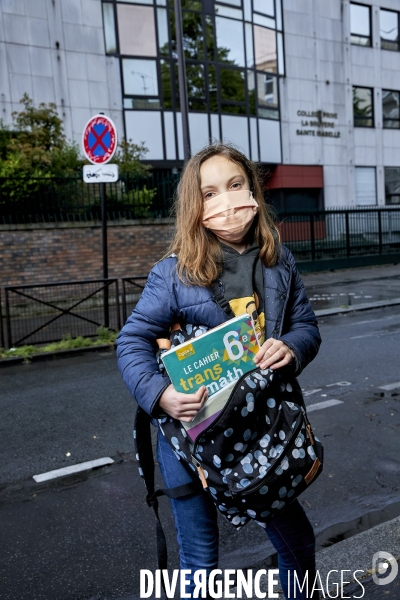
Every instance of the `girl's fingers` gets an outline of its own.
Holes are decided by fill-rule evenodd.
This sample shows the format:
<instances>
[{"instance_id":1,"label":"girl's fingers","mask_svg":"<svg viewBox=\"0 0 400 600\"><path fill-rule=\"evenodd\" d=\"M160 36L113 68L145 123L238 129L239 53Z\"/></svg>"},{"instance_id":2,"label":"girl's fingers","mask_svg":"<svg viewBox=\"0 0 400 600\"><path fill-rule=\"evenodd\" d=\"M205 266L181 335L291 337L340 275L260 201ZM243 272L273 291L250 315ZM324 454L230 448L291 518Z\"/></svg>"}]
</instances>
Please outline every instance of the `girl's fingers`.
<instances>
[{"instance_id":1,"label":"girl's fingers","mask_svg":"<svg viewBox=\"0 0 400 600\"><path fill-rule=\"evenodd\" d=\"M285 356L284 359L278 362L271 365L271 369L274 370L284 366L288 364L289 363L289 359L288 361L287 356Z\"/></svg>"},{"instance_id":2,"label":"girl's fingers","mask_svg":"<svg viewBox=\"0 0 400 600\"><path fill-rule=\"evenodd\" d=\"M292 357L291 353L287 350L277 350L274 355L270 356L267 360L265 360L261 363L260 367L264 369L270 366L274 366L276 369L277 363L281 366L291 363Z\"/></svg>"},{"instance_id":3,"label":"girl's fingers","mask_svg":"<svg viewBox=\"0 0 400 600\"><path fill-rule=\"evenodd\" d=\"M184 422L191 422L196 415L192 415L194 416L183 416L177 417L178 419Z\"/></svg>"},{"instance_id":4,"label":"girl's fingers","mask_svg":"<svg viewBox=\"0 0 400 600\"><path fill-rule=\"evenodd\" d=\"M257 364L258 363L264 358L266 351L267 351L274 345L274 341L271 340L267 340L262 346L259 350L254 358L254 362Z\"/></svg>"}]
</instances>

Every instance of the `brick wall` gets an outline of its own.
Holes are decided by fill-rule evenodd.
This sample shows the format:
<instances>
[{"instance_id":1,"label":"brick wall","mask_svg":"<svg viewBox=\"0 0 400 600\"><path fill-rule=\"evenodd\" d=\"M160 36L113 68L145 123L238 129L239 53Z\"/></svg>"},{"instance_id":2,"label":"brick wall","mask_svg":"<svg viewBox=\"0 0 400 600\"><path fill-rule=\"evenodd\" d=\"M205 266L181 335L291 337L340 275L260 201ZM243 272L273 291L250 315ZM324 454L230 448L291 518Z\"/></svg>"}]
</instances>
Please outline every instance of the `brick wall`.
<instances>
[{"instance_id":1,"label":"brick wall","mask_svg":"<svg viewBox=\"0 0 400 600\"><path fill-rule=\"evenodd\" d=\"M0 226L0 286L95 278L102 278L102 242L101 223L94 223L55 224ZM172 222L168 219L108 223L109 277L119 277L147 274L155 262L165 253L172 235Z\"/></svg>"}]
</instances>

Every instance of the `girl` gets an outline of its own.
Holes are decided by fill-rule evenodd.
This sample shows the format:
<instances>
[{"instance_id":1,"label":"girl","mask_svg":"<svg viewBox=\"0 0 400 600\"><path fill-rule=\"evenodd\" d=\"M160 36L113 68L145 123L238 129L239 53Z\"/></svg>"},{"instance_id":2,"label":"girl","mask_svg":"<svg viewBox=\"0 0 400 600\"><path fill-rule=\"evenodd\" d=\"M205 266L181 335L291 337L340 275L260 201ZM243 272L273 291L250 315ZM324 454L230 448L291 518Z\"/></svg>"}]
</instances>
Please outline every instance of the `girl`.
<instances>
[{"instance_id":1,"label":"girl","mask_svg":"<svg viewBox=\"0 0 400 600\"><path fill-rule=\"evenodd\" d=\"M321 341L315 316L309 303L291 253L279 244L279 233L264 201L255 166L241 153L229 145L215 143L201 150L188 161L181 177L176 200L176 230L170 251L151 271L141 298L117 339L119 365L124 381L139 404L154 420L164 413L182 421L190 422L207 400L207 389L203 387L193 394L176 392L165 372L160 372L156 358L157 338L164 337L176 321L213 328L230 318L216 302L210 288L217 281L233 315L243 314L250 301L256 303L261 347L255 358L255 363L263 369L287 369L291 375L297 375L316 356ZM281 583L285 597L318 598L318 593L308 595L305 589L295 595L288 582L294 580L294 570L300 583L308 575L308 581L313 583L315 575L315 541L312 528L300 504L295 500L264 529L277 551ZM218 534L216 509L209 496L202 491L195 495L171 501L180 552L180 566L193 572L197 569L215 570L218 560ZM163 436L158 435L157 459L167 488L186 484L197 476L178 459ZM190 598L195 585L192 576L190 587Z\"/></svg>"}]
</instances>

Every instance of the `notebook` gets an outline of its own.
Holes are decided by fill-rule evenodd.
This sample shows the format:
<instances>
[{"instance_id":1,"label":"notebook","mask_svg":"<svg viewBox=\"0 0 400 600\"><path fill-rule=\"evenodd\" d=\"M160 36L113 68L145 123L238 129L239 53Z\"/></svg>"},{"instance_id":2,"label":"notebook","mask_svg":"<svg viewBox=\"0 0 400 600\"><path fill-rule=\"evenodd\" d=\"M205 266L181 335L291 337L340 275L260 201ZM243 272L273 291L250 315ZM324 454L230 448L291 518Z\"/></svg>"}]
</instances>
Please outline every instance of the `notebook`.
<instances>
[{"instance_id":1,"label":"notebook","mask_svg":"<svg viewBox=\"0 0 400 600\"><path fill-rule=\"evenodd\" d=\"M191 423L181 422L192 440L196 439L204 429L215 420L223 408L237 380L244 374L254 368L254 358L259 349L258 339L251 316L246 313L230 320L196 338L188 341L164 353L162 359L168 374L176 390L185 393L195 393L201 386L206 386L209 394L208 400Z\"/></svg>"}]
</instances>

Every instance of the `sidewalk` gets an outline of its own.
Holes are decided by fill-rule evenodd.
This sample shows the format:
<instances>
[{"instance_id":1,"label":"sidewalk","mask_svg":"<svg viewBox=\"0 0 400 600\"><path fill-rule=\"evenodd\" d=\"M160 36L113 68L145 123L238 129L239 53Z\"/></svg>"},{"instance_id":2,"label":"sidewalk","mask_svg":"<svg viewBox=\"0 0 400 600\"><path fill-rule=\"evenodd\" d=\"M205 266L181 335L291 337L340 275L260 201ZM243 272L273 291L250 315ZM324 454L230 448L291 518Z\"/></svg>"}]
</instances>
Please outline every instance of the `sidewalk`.
<instances>
[{"instance_id":1,"label":"sidewalk","mask_svg":"<svg viewBox=\"0 0 400 600\"><path fill-rule=\"evenodd\" d=\"M303 281L312 306L317 316L324 316L357 310L362 310L400 304L400 265L384 265L378 266L304 274L301 275Z\"/></svg>"},{"instance_id":2,"label":"sidewalk","mask_svg":"<svg viewBox=\"0 0 400 600\"><path fill-rule=\"evenodd\" d=\"M317 567L324 587L325 597L320 590L320 597L354 598L358 597L367 600L400 600L400 570L395 580L387 585L377 585L372 578L372 557L378 552L384 551L390 553L399 561L400 555L400 516L394 519L333 545L318 552L316 557ZM343 582L349 582L354 581L353 573L358 570L356 576L363 586L365 590L356 582L343 586L343 594L335 595L336 583L340 583L340 572L344 571ZM267 580L265 576L260 587L262 591L267 591ZM330 588L326 586L327 576L330 571L340 571L330 575ZM284 600L281 593L278 600ZM252 600L257 600L255 595Z\"/></svg>"},{"instance_id":3,"label":"sidewalk","mask_svg":"<svg viewBox=\"0 0 400 600\"><path fill-rule=\"evenodd\" d=\"M391 582L385 585L377 585L372 578L373 573L372 562L373 556L378 552L388 552L399 561L400 557L400 516L387 522L374 527L369 530L337 543L318 552L316 557L317 567L323 587L323 593L320 587L320 598L362 598L366 600L400 600L400 565L397 577ZM266 576L261 576L260 591L266 593L265 600L269 598ZM139 600L136 596L128 595L119 600ZM243 591L242 596L237 596L235 587L229 591L236 597L247 597ZM343 571L343 588L341 584L341 571ZM355 581L353 574L358 571L355 576L361 585ZM279 600L284 600L283 594L279 594ZM254 595L251 600L258 600L258 596ZM327 587L327 576L330 571L329 582ZM277 585L274 589L278 589Z\"/></svg>"}]
</instances>

